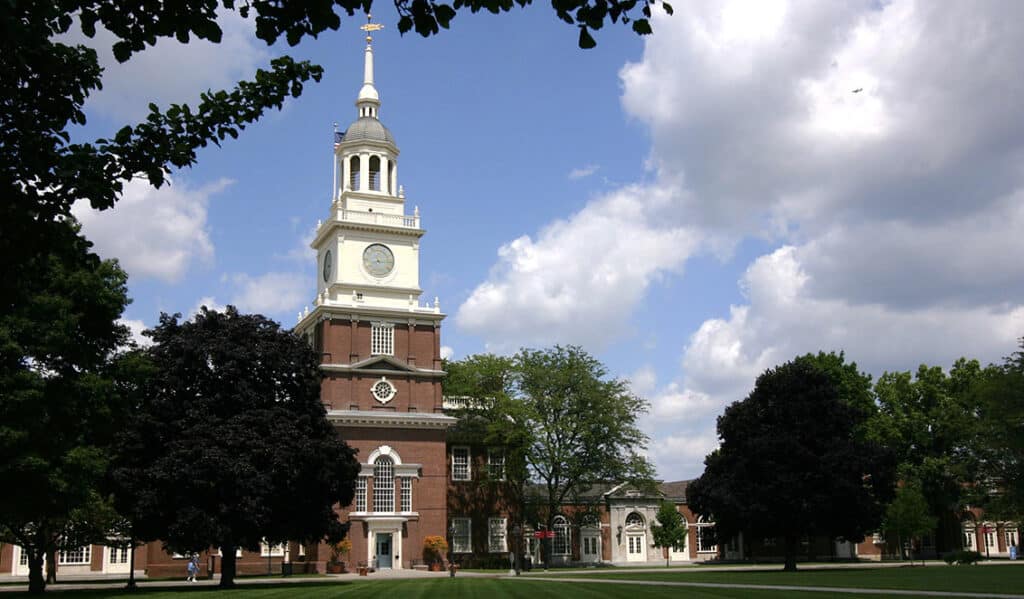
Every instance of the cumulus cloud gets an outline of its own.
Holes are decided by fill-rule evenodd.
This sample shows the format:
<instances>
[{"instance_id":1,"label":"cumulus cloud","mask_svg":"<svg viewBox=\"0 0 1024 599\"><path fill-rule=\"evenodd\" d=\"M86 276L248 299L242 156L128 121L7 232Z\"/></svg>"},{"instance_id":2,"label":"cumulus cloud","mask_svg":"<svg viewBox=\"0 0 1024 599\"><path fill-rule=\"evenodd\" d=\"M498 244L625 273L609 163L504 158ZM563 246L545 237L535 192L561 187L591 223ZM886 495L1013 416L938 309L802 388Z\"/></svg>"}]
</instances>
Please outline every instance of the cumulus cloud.
<instances>
[{"instance_id":1,"label":"cumulus cloud","mask_svg":"<svg viewBox=\"0 0 1024 599\"><path fill-rule=\"evenodd\" d=\"M143 335L142 332L148 328L143 321L135 319L119 319L118 323L125 326L129 329L131 340L141 347L147 347L153 344L153 342L150 338Z\"/></svg>"},{"instance_id":2,"label":"cumulus cloud","mask_svg":"<svg viewBox=\"0 0 1024 599\"><path fill-rule=\"evenodd\" d=\"M302 308L304 302L309 303L309 278L299 273L288 272L270 272L255 277L245 274L236 274L230 278L237 289L230 302L242 311L261 313L267 315L285 315L290 316Z\"/></svg>"},{"instance_id":3,"label":"cumulus cloud","mask_svg":"<svg viewBox=\"0 0 1024 599\"><path fill-rule=\"evenodd\" d=\"M214 296L204 296L198 300L194 306L189 310L186 316L186 320L192 319L195 315L199 313L203 307L213 311L222 312L226 309L226 305L219 303Z\"/></svg>"},{"instance_id":4,"label":"cumulus cloud","mask_svg":"<svg viewBox=\"0 0 1024 599\"><path fill-rule=\"evenodd\" d=\"M221 43L215 44L194 39L186 45L171 39L160 39L156 45L134 56L126 63L118 63L110 50L116 38L106 30L98 29L95 38L87 38L79 31L65 36L65 43L80 43L96 49L103 70L103 89L94 93L86 103L87 111L113 118L119 121L143 119L148 112L148 103L153 102L163 106L171 103L196 102L201 91L232 88L238 80L251 78L257 68L269 62L270 55L264 43L254 37L255 24L242 18L234 11L225 11L219 21L223 34Z\"/></svg>"},{"instance_id":5,"label":"cumulus cloud","mask_svg":"<svg viewBox=\"0 0 1024 599\"><path fill-rule=\"evenodd\" d=\"M659 228L650 220L657 209L671 200L671 190L633 186L615 191L591 203L570 218L549 224L533 238L525 235L502 246L498 251L498 262L485 282L477 286L457 311L456 324L462 329L485 337L489 349L499 351L526 345L573 343L600 348L621 333L627 323L622 314L629 314L641 299L650 283L665 272L679 270L697 245L698 235L684 226Z\"/></svg>"},{"instance_id":6,"label":"cumulus cloud","mask_svg":"<svg viewBox=\"0 0 1024 599\"><path fill-rule=\"evenodd\" d=\"M84 200L75 203L72 212L82 224L84 233L95 245L97 252L105 258L118 258L131 277L154 278L173 283L180 280L194 263L210 263L214 254L214 244L210 239L207 223L207 206L209 198L233 183L226 178L197 188L184 184L171 182L158 189L151 186L145 179L137 178L127 182L115 209L100 211L92 210Z\"/></svg>"},{"instance_id":7,"label":"cumulus cloud","mask_svg":"<svg viewBox=\"0 0 1024 599\"><path fill-rule=\"evenodd\" d=\"M440 347L441 358L447 360L451 360L455 354L454 350L451 346L443 345Z\"/></svg>"}]
</instances>

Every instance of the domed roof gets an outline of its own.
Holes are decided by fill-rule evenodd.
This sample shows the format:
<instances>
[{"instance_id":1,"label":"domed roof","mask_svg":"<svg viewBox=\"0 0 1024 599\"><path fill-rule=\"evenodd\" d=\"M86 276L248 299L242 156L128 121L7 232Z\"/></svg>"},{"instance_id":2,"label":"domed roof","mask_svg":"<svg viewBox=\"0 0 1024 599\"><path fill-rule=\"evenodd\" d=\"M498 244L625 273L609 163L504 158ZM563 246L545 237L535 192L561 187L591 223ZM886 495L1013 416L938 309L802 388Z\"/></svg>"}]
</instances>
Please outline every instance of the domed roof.
<instances>
[{"instance_id":1,"label":"domed roof","mask_svg":"<svg viewBox=\"0 0 1024 599\"><path fill-rule=\"evenodd\" d=\"M351 124L341 137L339 141L344 142L368 140L386 142L394 145L395 141L391 133L378 119L364 116L359 118Z\"/></svg>"}]
</instances>

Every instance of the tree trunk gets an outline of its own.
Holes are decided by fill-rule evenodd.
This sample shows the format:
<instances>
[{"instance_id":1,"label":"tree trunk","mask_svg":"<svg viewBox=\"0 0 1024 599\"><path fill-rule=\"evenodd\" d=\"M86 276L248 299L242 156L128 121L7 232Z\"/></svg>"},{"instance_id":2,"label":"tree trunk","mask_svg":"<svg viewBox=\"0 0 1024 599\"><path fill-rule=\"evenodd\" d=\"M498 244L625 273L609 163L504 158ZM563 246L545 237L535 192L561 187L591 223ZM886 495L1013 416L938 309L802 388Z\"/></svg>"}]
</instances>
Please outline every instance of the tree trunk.
<instances>
[{"instance_id":1,"label":"tree trunk","mask_svg":"<svg viewBox=\"0 0 1024 599\"><path fill-rule=\"evenodd\" d=\"M797 549L797 537L793 535L787 535L785 538L785 560L784 571L791 572L795 572L797 569L796 563Z\"/></svg>"},{"instance_id":2,"label":"tree trunk","mask_svg":"<svg viewBox=\"0 0 1024 599\"><path fill-rule=\"evenodd\" d=\"M135 539L132 539L130 549L130 566L128 582L127 581L126 590L132 591L137 590L137 586L134 575L135 567L135 555L136 543Z\"/></svg>"},{"instance_id":3,"label":"tree trunk","mask_svg":"<svg viewBox=\"0 0 1024 599\"><path fill-rule=\"evenodd\" d=\"M221 545L222 556L221 569L221 579L219 585L220 588L234 588L234 579L236 575L236 547L232 545Z\"/></svg>"},{"instance_id":4,"label":"tree trunk","mask_svg":"<svg viewBox=\"0 0 1024 599\"><path fill-rule=\"evenodd\" d=\"M28 556L29 572L29 594L40 594L44 593L46 584L43 575L43 557L41 553L32 553L30 552Z\"/></svg>"},{"instance_id":5,"label":"tree trunk","mask_svg":"<svg viewBox=\"0 0 1024 599\"><path fill-rule=\"evenodd\" d=\"M56 575L57 555L57 551L52 551L49 555L46 564L46 584L55 584L57 581Z\"/></svg>"}]
</instances>

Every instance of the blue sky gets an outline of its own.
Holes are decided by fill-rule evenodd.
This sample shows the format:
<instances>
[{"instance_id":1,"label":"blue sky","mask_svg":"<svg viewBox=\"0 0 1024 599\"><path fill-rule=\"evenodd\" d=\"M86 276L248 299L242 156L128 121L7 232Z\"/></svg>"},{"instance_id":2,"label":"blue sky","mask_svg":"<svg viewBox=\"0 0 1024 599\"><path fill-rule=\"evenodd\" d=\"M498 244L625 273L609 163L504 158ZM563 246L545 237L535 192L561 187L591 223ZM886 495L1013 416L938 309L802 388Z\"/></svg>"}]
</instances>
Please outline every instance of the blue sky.
<instances>
[{"instance_id":1,"label":"blue sky","mask_svg":"<svg viewBox=\"0 0 1024 599\"><path fill-rule=\"evenodd\" d=\"M578 50L575 32L543 5L502 16L460 14L450 30L430 39L397 35L394 14L382 5L377 15L387 28L375 36L376 84L382 98L381 117L400 147L399 174L409 210L418 205L427 233L420 252L423 299L439 296L444 313L443 344L455 356L577 342L593 353L652 403L643 422L660 476L670 480L697 476L704 455L715 446L714 420L726 404L746 396L758 372L807 351L843 350L871 374L929 363L947 366L962 354L990 362L1011 352L1024 330L1024 242L1019 232L1024 224L1024 83L1015 76L1024 48L1017 32L1023 8L1015 1L936 6L908 1L804 4L764 0L756 2L689 2L654 22L655 34L642 40L621 26L600 30L596 50ZM231 16L221 46L164 42L125 65L116 65L104 48L105 89L86 103L90 123L75 135L101 137L144 115L145 104L193 101L199 90L226 88L283 52L324 65L324 80L221 147L202 150L197 168L174 173L172 186L156 191L134 181L114 211L76 211L103 257L119 257L129 273L133 302L124 317L137 328L154 324L161 311L191 313L202 303L262 312L289 326L315 293L315 259L307 239L330 205L332 122L344 129L355 117L354 99L361 83L363 46L360 18L297 48L266 48L250 36L251 25Z\"/></svg>"}]
</instances>

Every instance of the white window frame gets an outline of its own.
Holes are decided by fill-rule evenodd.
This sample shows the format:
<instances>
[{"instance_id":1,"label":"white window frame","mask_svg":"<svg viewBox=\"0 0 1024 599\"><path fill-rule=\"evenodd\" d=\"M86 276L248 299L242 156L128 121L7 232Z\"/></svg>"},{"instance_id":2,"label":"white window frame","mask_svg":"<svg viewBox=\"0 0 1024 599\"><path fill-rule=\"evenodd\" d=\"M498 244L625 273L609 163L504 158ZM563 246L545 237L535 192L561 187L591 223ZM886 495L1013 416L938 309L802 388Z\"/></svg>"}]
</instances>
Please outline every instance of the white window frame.
<instances>
[{"instance_id":1,"label":"white window frame","mask_svg":"<svg viewBox=\"0 0 1024 599\"><path fill-rule=\"evenodd\" d=\"M714 526L714 523L708 522L701 516L696 525L697 553L718 553L718 547L717 543L712 545L707 545L704 541L702 533L705 530L713 530Z\"/></svg>"},{"instance_id":2,"label":"white window frame","mask_svg":"<svg viewBox=\"0 0 1024 599\"><path fill-rule=\"evenodd\" d=\"M374 462L373 499L373 513L395 513L395 478L394 474L395 466L394 460L388 456L380 456Z\"/></svg>"},{"instance_id":3,"label":"white window frame","mask_svg":"<svg viewBox=\"0 0 1024 599\"><path fill-rule=\"evenodd\" d=\"M379 355L394 356L394 324L385 322L371 322L371 355Z\"/></svg>"},{"instance_id":4,"label":"white window frame","mask_svg":"<svg viewBox=\"0 0 1024 599\"><path fill-rule=\"evenodd\" d=\"M567 519L561 515L557 515L552 521L552 526L555 536L552 542L552 555L570 555L571 551L571 532Z\"/></svg>"},{"instance_id":5,"label":"white window frame","mask_svg":"<svg viewBox=\"0 0 1024 599\"><path fill-rule=\"evenodd\" d=\"M363 476L359 476L356 481L355 500L355 512L367 512L367 477Z\"/></svg>"},{"instance_id":6,"label":"white window frame","mask_svg":"<svg viewBox=\"0 0 1024 599\"><path fill-rule=\"evenodd\" d=\"M128 564L130 556L129 555L130 548L126 546L121 547L115 546L108 546L109 552L109 564Z\"/></svg>"},{"instance_id":7,"label":"white window frame","mask_svg":"<svg viewBox=\"0 0 1024 599\"><path fill-rule=\"evenodd\" d=\"M400 507L402 512L412 512L412 479L409 477L404 477L400 479L401 491L400 500L401 504Z\"/></svg>"},{"instance_id":8,"label":"white window frame","mask_svg":"<svg viewBox=\"0 0 1024 599\"><path fill-rule=\"evenodd\" d=\"M260 542L260 557L283 557L285 553L286 543L277 544L270 546L265 539Z\"/></svg>"},{"instance_id":9,"label":"white window frame","mask_svg":"<svg viewBox=\"0 0 1024 599\"><path fill-rule=\"evenodd\" d=\"M507 519L500 517L493 517L488 519L488 548L490 553L503 553L507 552Z\"/></svg>"},{"instance_id":10,"label":"white window frame","mask_svg":"<svg viewBox=\"0 0 1024 599\"><path fill-rule=\"evenodd\" d=\"M68 566L79 565L91 565L92 549L91 545L83 545L85 546L67 549L61 549L58 553L58 565L64 565Z\"/></svg>"},{"instance_id":11,"label":"white window frame","mask_svg":"<svg viewBox=\"0 0 1024 599\"><path fill-rule=\"evenodd\" d=\"M1011 545L1019 545L1018 532L1017 528L1006 527L1008 528L1004 528L1004 542L1007 552L1009 552Z\"/></svg>"},{"instance_id":12,"label":"white window frame","mask_svg":"<svg viewBox=\"0 0 1024 599\"><path fill-rule=\"evenodd\" d=\"M472 553L472 522L469 517L451 518L452 533L451 544L451 549L452 553Z\"/></svg>"},{"instance_id":13,"label":"white window frame","mask_svg":"<svg viewBox=\"0 0 1024 599\"><path fill-rule=\"evenodd\" d=\"M505 481L505 454L503 448L488 448L488 475L490 479L500 481Z\"/></svg>"},{"instance_id":14,"label":"white window frame","mask_svg":"<svg viewBox=\"0 0 1024 599\"><path fill-rule=\"evenodd\" d=\"M472 480L471 454L469 446L453 446L451 453L451 476L453 481L467 481ZM460 466L464 467L464 473L463 470ZM460 453L464 455L459 456Z\"/></svg>"},{"instance_id":15,"label":"white window frame","mask_svg":"<svg viewBox=\"0 0 1024 599\"><path fill-rule=\"evenodd\" d=\"M236 549L235 556L237 558L241 558L243 553L243 551L241 547L237 547ZM217 554L219 557L223 557L223 553L220 547L218 547L217 550Z\"/></svg>"}]
</instances>

